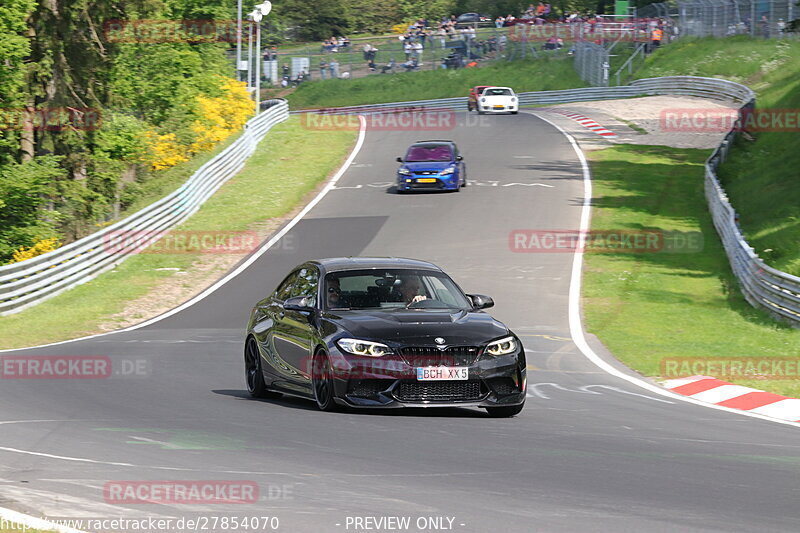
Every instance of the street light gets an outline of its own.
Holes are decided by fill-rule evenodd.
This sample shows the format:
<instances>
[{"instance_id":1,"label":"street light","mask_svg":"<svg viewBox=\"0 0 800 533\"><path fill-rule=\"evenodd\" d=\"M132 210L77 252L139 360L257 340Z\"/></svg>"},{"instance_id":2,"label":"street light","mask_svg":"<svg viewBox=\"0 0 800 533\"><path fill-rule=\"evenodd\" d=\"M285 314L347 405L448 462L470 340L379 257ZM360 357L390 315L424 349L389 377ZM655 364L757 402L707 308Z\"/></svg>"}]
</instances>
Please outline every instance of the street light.
<instances>
[{"instance_id":1,"label":"street light","mask_svg":"<svg viewBox=\"0 0 800 533\"><path fill-rule=\"evenodd\" d=\"M256 44L255 59L256 63L255 70L255 108L256 116L260 111L260 91L261 85L260 81L261 76L260 69L262 60L261 47L261 29L260 22L271 10L272 6L271 1L267 0L260 4L256 5L250 16L256 24Z\"/></svg>"}]
</instances>

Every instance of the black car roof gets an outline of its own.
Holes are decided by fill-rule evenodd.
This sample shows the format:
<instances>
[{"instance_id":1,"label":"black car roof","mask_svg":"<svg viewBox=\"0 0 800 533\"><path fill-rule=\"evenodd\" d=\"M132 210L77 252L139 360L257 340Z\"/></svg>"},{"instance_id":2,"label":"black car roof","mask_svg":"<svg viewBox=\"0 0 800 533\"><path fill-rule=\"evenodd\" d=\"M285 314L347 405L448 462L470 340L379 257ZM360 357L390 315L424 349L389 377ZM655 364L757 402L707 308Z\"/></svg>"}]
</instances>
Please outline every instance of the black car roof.
<instances>
[{"instance_id":1,"label":"black car roof","mask_svg":"<svg viewBox=\"0 0 800 533\"><path fill-rule=\"evenodd\" d=\"M428 143L436 144L447 143L451 144L455 144L455 142L451 140L421 140L414 143L413 142L414 145L423 144L430 144Z\"/></svg>"},{"instance_id":2,"label":"black car roof","mask_svg":"<svg viewBox=\"0 0 800 533\"><path fill-rule=\"evenodd\" d=\"M414 259L391 257L339 257L335 258L326 258L310 261L310 263L317 264L326 272L354 270L373 269L389 268L396 269L401 268L442 271L439 267L429 262Z\"/></svg>"}]
</instances>

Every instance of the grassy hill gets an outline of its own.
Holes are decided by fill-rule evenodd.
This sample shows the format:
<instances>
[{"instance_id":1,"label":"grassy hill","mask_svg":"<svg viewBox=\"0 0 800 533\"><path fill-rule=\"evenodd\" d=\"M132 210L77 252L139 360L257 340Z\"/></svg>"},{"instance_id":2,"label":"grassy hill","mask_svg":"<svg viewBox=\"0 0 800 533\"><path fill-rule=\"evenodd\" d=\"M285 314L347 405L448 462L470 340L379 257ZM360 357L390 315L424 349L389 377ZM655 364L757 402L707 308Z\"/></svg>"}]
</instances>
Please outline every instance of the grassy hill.
<instances>
[{"instance_id":1,"label":"grassy hill","mask_svg":"<svg viewBox=\"0 0 800 533\"><path fill-rule=\"evenodd\" d=\"M363 78L348 80L327 80L302 85L288 97L291 109L301 109L440 98L466 96L470 87L481 84L504 85L511 86L517 91L553 90L581 87L586 85L575 72L571 58L562 56L518 61L499 61L478 67L453 70L433 70L407 73L403 72L382 75L376 74Z\"/></svg>"},{"instance_id":2,"label":"grassy hill","mask_svg":"<svg viewBox=\"0 0 800 533\"><path fill-rule=\"evenodd\" d=\"M720 175L732 203L740 215L740 221L749 242L768 264L800 276L800 134L800 41L750 39L746 36L724 39L703 39L682 41L666 47L649 57L637 78L671 75L694 75L725 78L748 85L758 93L758 109L772 112L785 119L793 117L794 128L790 131L766 131L753 133L754 141L739 139L729 159L721 168Z\"/></svg>"}]
</instances>

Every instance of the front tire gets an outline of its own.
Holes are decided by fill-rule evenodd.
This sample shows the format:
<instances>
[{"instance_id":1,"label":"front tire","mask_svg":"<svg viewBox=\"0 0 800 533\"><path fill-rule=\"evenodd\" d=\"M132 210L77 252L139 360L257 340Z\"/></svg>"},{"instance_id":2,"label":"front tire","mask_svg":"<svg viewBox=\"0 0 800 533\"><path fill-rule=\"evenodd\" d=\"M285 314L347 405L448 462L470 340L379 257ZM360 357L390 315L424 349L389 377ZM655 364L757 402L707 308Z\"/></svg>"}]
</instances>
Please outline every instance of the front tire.
<instances>
[{"instance_id":1,"label":"front tire","mask_svg":"<svg viewBox=\"0 0 800 533\"><path fill-rule=\"evenodd\" d=\"M269 391L266 385L261 365L261 359L255 339L253 337L249 337L246 343L245 350L245 376L248 391L251 397L258 398L268 398L275 399L283 396L279 393Z\"/></svg>"},{"instance_id":2,"label":"front tire","mask_svg":"<svg viewBox=\"0 0 800 533\"><path fill-rule=\"evenodd\" d=\"M320 352L314 358L312 374L312 384L315 400L318 407L321 411L328 412L336 411L338 407L334 398L334 390L333 375L328 357L324 353Z\"/></svg>"},{"instance_id":3,"label":"front tire","mask_svg":"<svg viewBox=\"0 0 800 533\"><path fill-rule=\"evenodd\" d=\"M505 418L512 417L518 414L523 410L524 406L524 402L516 406L487 407L486 409L490 417L495 418Z\"/></svg>"}]
</instances>

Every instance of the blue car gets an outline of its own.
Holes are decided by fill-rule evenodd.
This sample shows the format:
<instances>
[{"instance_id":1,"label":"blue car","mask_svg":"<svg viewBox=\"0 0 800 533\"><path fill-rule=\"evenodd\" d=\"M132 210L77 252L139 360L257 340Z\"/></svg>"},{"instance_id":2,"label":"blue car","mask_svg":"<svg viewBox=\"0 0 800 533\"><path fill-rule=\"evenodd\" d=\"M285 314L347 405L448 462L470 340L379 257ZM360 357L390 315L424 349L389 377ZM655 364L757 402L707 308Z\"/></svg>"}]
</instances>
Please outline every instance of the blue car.
<instances>
[{"instance_id":1,"label":"blue car","mask_svg":"<svg viewBox=\"0 0 800 533\"><path fill-rule=\"evenodd\" d=\"M396 158L401 165L397 172L397 192L402 193L413 190L460 191L460 188L467 185L466 176L466 167L455 143L449 140L429 140L415 142L409 147L405 156Z\"/></svg>"}]
</instances>

